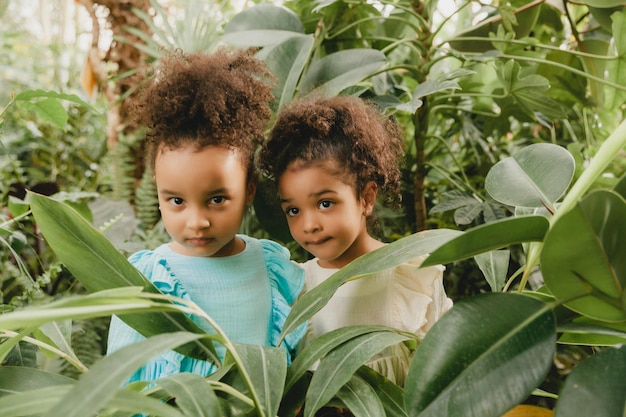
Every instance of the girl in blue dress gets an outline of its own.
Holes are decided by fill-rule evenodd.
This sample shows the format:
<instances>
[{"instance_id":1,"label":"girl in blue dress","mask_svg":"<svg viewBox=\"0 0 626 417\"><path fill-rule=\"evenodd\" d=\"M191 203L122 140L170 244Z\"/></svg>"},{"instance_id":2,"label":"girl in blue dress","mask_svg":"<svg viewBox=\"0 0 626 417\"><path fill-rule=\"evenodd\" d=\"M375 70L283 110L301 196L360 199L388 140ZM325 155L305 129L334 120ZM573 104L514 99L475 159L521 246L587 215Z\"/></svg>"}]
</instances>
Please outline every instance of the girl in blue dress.
<instances>
[{"instance_id":1,"label":"girl in blue dress","mask_svg":"<svg viewBox=\"0 0 626 417\"><path fill-rule=\"evenodd\" d=\"M255 147L262 141L265 126L271 114L269 104L273 97L266 81L271 78L266 68L251 52L222 49L211 55L181 53L164 58L138 97L134 110L137 122L147 127L147 160L154 173L162 221L172 241L153 250L144 250L130 256L129 261L163 293L191 300L212 317L232 342L276 346L291 305L303 288L304 279L302 270L292 262L287 249L269 240L257 239L238 233L245 213L252 204L256 189L256 178L253 163ZM216 370L216 364L187 357L174 351L167 351L135 372L130 381L150 381L181 372L190 372L205 376ZM108 353L145 338L118 317L113 317L109 331ZM290 358L304 332L304 327L289 334L282 344ZM209 333L215 331L207 322L197 317L190 318ZM224 347L216 346L219 357L224 358Z\"/></svg>"}]
</instances>

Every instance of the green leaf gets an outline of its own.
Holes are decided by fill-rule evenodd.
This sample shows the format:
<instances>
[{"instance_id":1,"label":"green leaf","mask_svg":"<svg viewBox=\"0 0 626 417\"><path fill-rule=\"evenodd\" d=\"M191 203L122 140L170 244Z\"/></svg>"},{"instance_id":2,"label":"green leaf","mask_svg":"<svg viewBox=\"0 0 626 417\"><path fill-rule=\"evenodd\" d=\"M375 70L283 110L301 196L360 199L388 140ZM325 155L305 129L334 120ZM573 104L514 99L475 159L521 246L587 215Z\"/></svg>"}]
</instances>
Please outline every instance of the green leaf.
<instances>
[{"instance_id":1,"label":"green leaf","mask_svg":"<svg viewBox=\"0 0 626 417\"><path fill-rule=\"evenodd\" d=\"M526 207L551 207L564 194L572 180L575 169L575 160L566 149L556 145L545 143L537 143L526 147L514 155L495 164L488 173L485 179L485 187L487 191L495 200L508 205Z\"/></svg>"},{"instance_id":2,"label":"green leaf","mask_svg":"<svg viewBox=\"0 0 626 417\"><path fill-rule=\"evenodd\" d=\"M190 373L180 373L165 378L159 379L158 384L176 399L176 405L186 416L209 417L219 417L223 415L220 407L218 398L206 379L198 375Z\"/></svg>"},{"instance_id":3,"label":"green leaf","mask_svg":"<svg viewBox=\"0 0 626 417\"><path fill-rule=\"evenodd\" d=\"M364 277L398 265L419 256L427 254L463 232L447 229L438 229L416 233L388 244L374 251L364 255L347 265L327 279L321 284L301 296L293 306L284 326L281 337L295 329L323 307L342 284L350 280Z\"/></svg>"},{"instance_id":4,"label":"green leaf","mask_svg":"<svg viewBox=\"0 0 626 417\"><path fill-rule=\"evenodd\" d=\"M586 359L577 365L566 379L555 408L555 417L584 416L626 416L626 385L624 377L626 373L626 344L616 348L608 348Z\"/></svg>"},{"instance_id":5,"label":"green leaf","mask_svg":"<svg viewBox=\"0 0 626 417\"><path fill-rule=\"evenodd\" d=\"M292 37L304 34L304 28L298 16L292 11L284 7L267 4L259 4L242 11L229 20L224 29L223 41L241 47L262 47L279 44L287 40Z\"/></svg>"},{"instance_id":6,"label":"green leaf","mask_svg":"<svg viewBox=\"0 0 626 417\"><path fill-rule=\"evenodd\" d=\"M313 375L306 397L304 409L304 417L313 417L315 412L333 398L341 387L348 382L356 371L373 356L388 347L403 342L407 337L388 330L379 332L371 332L354 338L339 346L322 359Z\"/></svg>"},{"instance_id":7,"label":"green leaf","mask_svg":"<svg viewBox=\"0 0 626 417\"><path fill-rule=\"evenodd\" d=\"M353 86L382 68L386 62L386 56L378 50L362 48L364 49L354 49L344 50L332 53L316 61L312 62L300 86L302 95L308 94L315 89L317 93L326 96L331 96L336 95L347 88Z\"/></svg>"},{"instance_id":8,"label":"green leaf","mask_svg":"<svg viewBox=\"0 0 626 417\"><path fill-rule=\"evenodd\" d=\"M404 390L399 386L372 369L366 366L362 366L355 375L358 376L374 388L384 408L386 417L407 417L407 413L404 406Z\"/></svg>"},{"instance_id":9,"label":"green leaf","mask_svg":"<svg viewBox=\"0 0 626 417\"><path fill-rule=\"evenodd\" d=\"M275 416L278 410L282 396L285 379L287 371L287 362L285 350L281 348L257 345L242 344L234 343L235 349L241 360L240 366L242 366L251 379L252 387L266 416ZM227 366L231 359L224 360Z\"/></svg>"},{"instance_id":10,"label":"green leaf","mask_svg":"<svg viewBox=\"0 0 626 417\"><path fill-rule=\"evenodd\" d=\"M405 389L406 407L410 415L424 417L456 416L471 417L500 416L509 409L526 399L544 379L550 369L555 349L556 336L554 315L547 305L540 301L523 295L504 293L487 293L468 298L458 303L435 323L417 348L411 364Z\"/></svg>"},{"instance_id":11,"label":"green leaf","mask_svg":"<svg viewBox=\"0 0 626 417\"><path fill-rule=\"evenodd\" d=\"M33 193L28 193L34 217L44 237L60 260L85 287L90 292L129 286L142 287L144 291L159 294L159 290L122 256L102 233L97 230L75 211L61 202ZM124 321L146 337L156 334L183 330L201 334L206 333L183 314L165 312L139 315L127 315L123 317ZM180 352L188 356L203 359L216 356L212 342L203 340L195 340L192 345L181 347Z\"/></svg>"},{"instance_id":12,"label":"green leaf","mask_svg":"<svg viewBox=\"0 0 626 417\"><path fill-rule=\"evenodd\" d=\"M160 334L145 340L122 348L105 357L94 365L67 394L60 398L57 404L47 413L45 417L80 417L93 415L110 400L114 397L119 389L136 370L151 358L160 354L164 351L200 338L201 335L185 332Z\"/></svg>"},{"instance_id":13,"label":"green leaf","mask_svg":"<svg viewBox=\"0 0 626 417\"><path fill-rule=\"evenodd\" d=\"M67 394L71 389L73 385L64 385L57 384L50 386L45 386L24 392L20 392L10 395L0 397L0 409L3 417L20 417L24 416L41 415L53 407L57 403L59 398Z\"/></svg>"},{"instance_id":14,"label":"green leaf","mask_svg":"<svg viewBox=\"0 0 626 417\"><path fill-rule=\"evenodd\" d=\"M60 129L65 129L68 119L67 112L59 100L54 98L46 98L32 102L28 101L18 102L18 106L35 113L40 119L53 125Z\"/></svg>"},{"instance_id":15,"label":"green leaf","mask_svg":"<svg viewBox=\"0 0 626 417\"><path fill-rule=\"evenodd\" d=\"M56 386L69 386L77 381L68 377L34 368L28 367L1 366L0 369L0 398L7 395L20 392L25 392L41 388Z\"/></svg>"},{"instance_id":16,"label":"green leaf","mask_svg":"<svg viewBox=\"0 0 626 417\"><path fill-rule=\"evenodd\" d=\"M264 59L271 72L278 78L279 82L272 90L277 103L276 110L281 108L292 100L296 92L296 88L311 54L314 41L312 35L303 35L301 36L293 36L282 42L271 49L267 54Z\"/></svg>"},{"instance_id":17,"label":"green leaf","mask_svg":"<svg viewBox=\"0 0 626 417\"><path fill-rule=\"evenodd\" d=\"M626 285L626 246L626 221L626 202L622 197L608 190L598 190L589 194L572 209L560 217L552 226L546 237L541 255L541 266L546 286L557 299L566 301L579 296L584 296L565 303L567 307L579 313L594 319L617 322L626 320L626 295L624 289Z\"/></svg>"},{"instance_id":18,"label":"green leaf","mask_svg":"<svg viewBox=\"0 0 626 417\"><path fill-rule=\"evenodd\" d=\"M337 396L355 416L364 417L378 417L385 416L385 411L378 397L374 388L354 374L351 379L337 392Z\"/></svg>"},{"instance_id":19,"label":"green leaf","mask_svg":"<svg viewBox=\"0 0 626 417\"><path fill-rule=\"evenodd\" d=\"M476 255L475 259L480 269L483 273L493 292L501 292L507 277L510 257L510 250L497 250Z\"/></svg>"},{"instance_id":20,"label":"green leaf","mask_svg":"<svg viewBox=\"0 0 626 417\"><path fill-rule=\"evenodd\" d=\"M549 220L542 216L526 216L515 218L511 217L496 221L469 229L457 237L445 243L432 252L424 262L422 267L440 264L446 264L465 259L487 252L503 248L515 244L533 241L542 241L549 227Z\"/></svg>"},{"instance_id":21,"label":"green leaf","mask_svg":"<svg viewBox=\"0 0 626 417\"><path fill-rule=\"evenodd\" d=\"M285 385L286 392L313 366L316 361L325 356L332 350L338 346L356 337L376 331L388 331L388 327L382 326L368 325L358 326L354 325L337 329L316 337L306 344L302 350L298 354L289 368Z\"/></svg>"},{"instance_id":22,"label":"green leaf","mask_svg":"<svg viewBox=\"0 0 626 417\"><path fill-rule=\"evenodd\" d=\"M595 321L583 316L575 319L573 322L564 324L559 326L558 331L563 333L558 342L562 344L567 344L593 346L613 346L626 343L626 322L618 323L610 323Z\"/></svg>"},{"instance_id":23,"label":"green leaf","mask_svg":"<svg viewBox=\"0 0 626 417\"><path fill-rule=\"evenodd\" d=\"M88 102L86 102L76 95L74 94L69 94L59 93L54 91L50 91L39 89L34 90L28 90L20 93L15 96L15 101L29 101L38 98L50 98L72 102L79 105L91 108L95 110Z\"/></svg>"}]
</instances>

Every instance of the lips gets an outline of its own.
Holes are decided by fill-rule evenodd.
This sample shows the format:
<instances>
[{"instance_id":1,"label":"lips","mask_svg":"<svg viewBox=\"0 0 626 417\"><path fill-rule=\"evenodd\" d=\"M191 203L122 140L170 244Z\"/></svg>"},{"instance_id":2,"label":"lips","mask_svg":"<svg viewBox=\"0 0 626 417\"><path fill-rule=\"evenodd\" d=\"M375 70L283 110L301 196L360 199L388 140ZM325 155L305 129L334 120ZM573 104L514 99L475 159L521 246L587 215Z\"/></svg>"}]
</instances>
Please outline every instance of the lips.
<instances>
[{"instance_id":1,"label":"lips","mask_svg":"<svg viewBox=\"0 0 626 417\"><path fill-rule=\"evenodd\" d=\"M197 246L204 246L214 241L214 239L213 238L203 237L195 237L191 238L187 238L186 240L190 245Z\"/></svg>"},{"instance_id":2,"label":"lips","mask_svg":"<svg viewBox=\"0 0 626 417\"><path fill-rule=\"evenodd\" d=\"M315 246L320 245L325 243L331 239L330 237L326 237L326 238L319 239L314 241L307 241L306 244L311 246Z\"/></svg>"}]
</instances>

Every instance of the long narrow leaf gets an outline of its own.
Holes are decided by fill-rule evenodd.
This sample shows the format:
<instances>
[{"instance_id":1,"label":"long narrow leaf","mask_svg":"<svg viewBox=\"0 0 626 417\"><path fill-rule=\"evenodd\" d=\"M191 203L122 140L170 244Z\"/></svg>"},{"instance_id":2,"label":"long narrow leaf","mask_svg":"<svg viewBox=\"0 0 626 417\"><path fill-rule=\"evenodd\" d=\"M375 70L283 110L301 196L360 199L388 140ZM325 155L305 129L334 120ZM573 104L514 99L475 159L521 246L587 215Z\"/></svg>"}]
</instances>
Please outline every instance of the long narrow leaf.
<instances>
[{"instance_id":1,"label":"long narrow leaf","mask_svg":"<svg viewBox=\"0 0 626 417\"><path fill-rule=\"evenodd\" d=\"M384 408L386 417L408 417L404 404L404 390L399 386L372 369L366 366L362 366L355 374L374 388Z\"/></svg>"},{"instance_id":2,"label":"long narrow leaf","mask_svg":"<svg viewBox=\"0 0 626 417\"><path fill-rule=\"evenodd\" d=\"M180 373L159 380L158 385L162 386L165 390L175 398L177 405L185 415L199 417L219 417L223 415L221 411L218 398L209 384L206 379L198 375L189 373Z\"/></svg>"},{"instance_id":3,"label":"long narrow leaf","mask_svg":"<svg viewBox=\"0 0 626 417\"><path fill-rule=\"evenodd\" d=\"M282 334L284 336L295 329L323 307L342 284L353 279L361 279L367 276L398 265L419 256L428 254L445 243L462 234L463 232L447 229L438 229L416 233L391 243L377 250L364 255L347 265L316 287L304 294L294 305L285 323Z\"/></svg>"},{"instance_id":4,"label":"long narrow leaf","mask_svg":"<svg viewBox=\"0 0 626 417\"><path fill-rule=\"evenodd\" d=\"M421 266L430 266L438 264L446 264L472 257L482 253L503 248L515 244L534 241L542 241L549 227L549 220L542 216L525 216L517 218L508 218L471 228L456 238L446 243L431 253Z\"/></svg>"},{"instance_id":5,"label":"long narrow leaf","mask_svg":"<svg viewBox=\"0 0 626 417\"><path fill-rule=\"evenodd\" d=\"M376 393L375 389L358 377L358 376L354 375L337 393L337 396L356 417L380 417L385 415L385 411Z\"/></svg>"},{"instance_id":6,"label":"long narrow leaf","mask_svg":"<svg viewBox=\"0 0 626 417\"><path fill-rule=\"evenodd\" d=\"M304 412L304 417L312 417L318 409L322 407L332 399L343 385L347 383L358 369L372 357L386 348L406 340L408 338L391 331L369 333L356 337L336 348L320 361L318 368L314 372L306 397Z\"/></svg>"},{"instance_id":7,"label":"long narrow leaf","mask_svg":"<svg viewBox=\"0 0 626 417\"><path fill-rule=\"evenodd\" d=\"M88 291L93 292L120 287L133 286L140 286L147 292L159 293L158 289L136 269L128 261L108 240L102 233L97 230L75 211L67 205L44 196L33 193L29 193L32 212L43 235L60 260L85 287ZM152 313L144 315L127 315L122 318L132 327L147 337L164 332L188 331L200 334L206 333L190 319L181 313ZM198 339L188 346L181 347L179 351L188 356L203 359L216 356L212 343L204 339Z\"/></svg>"},{"instance_id":8,"label":"long narrow leaf","mask_svg":"<svg viewBox=\"0 0 626 417\"><path fill-rule=\"evenodd\" d=\"M127 346L105 357L94 365L65 396L61 397L57 404L44 416L49 417L82 417L96 414L98 410L106 405L115 395L132 373L147 361L164 351L202 337L201 335L187 332L178 332L154 336L144 341Z\"/></svg>"}]
</instances>

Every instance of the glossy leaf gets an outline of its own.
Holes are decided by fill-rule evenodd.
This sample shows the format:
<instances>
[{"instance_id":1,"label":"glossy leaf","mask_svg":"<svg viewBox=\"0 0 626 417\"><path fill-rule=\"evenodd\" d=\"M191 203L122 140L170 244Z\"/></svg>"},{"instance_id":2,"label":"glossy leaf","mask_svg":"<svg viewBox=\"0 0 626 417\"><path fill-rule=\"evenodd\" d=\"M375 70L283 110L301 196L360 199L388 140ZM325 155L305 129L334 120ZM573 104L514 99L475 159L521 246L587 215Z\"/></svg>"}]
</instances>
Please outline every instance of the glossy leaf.
<instances>
[{"instance_id":1,"label":"glossy leaf","mask_svg":"<svg viewBox=\"0 0 626 417\"><path fill-rule=\"evenodd\" d=\"M223 41L241 47L264 47L278 44L298 35L304 35L304 30L301 22L298 16L291 10L283 7L267 4L260 4L241 11L229 20L224 29Z\"/></svg>"},{"instance_id":2,"label":"glossy leaf","mask_svg":"<svg viewBox=\"0 0 626 417\"><path fill-rule=\"evenodd\" d=\"M423 266L430 266L438 264L446 264L465 259L487 252L499 249L515 244L534 241L542 241L550 223L544 216L526 216L515 218L508 218L479 226L469 229L462 234L442 245L430 254L428 258L424 261Z\"/></svg>"},{"instance_id":3,"label":"glossy leaf","mask_svg":"<svg viewBox=\"0 0 626 417\"><path fill-rule=\"evenodd\" d=\"M278 79L278 83L272 90L277 102L276 111L292 100L296 94L297 86L306 65L309 61L313 46L314 40L312 35L302 35L300 36L294 36L275 46L264 56L264 60L270 70Z\"/></svg>"},{"instance_id":4,"label":"glossy leaf","mask_svg":"<svg viewBox=\"0 0 626 417\"><path fill-rule=\"evenodd\" d=\"M555 411L555 417L584 416L622 416L626 415L626 368L626 344L615 348L607 348L579 363L567 378L559 396Z\"/></svg>"},{"instance_id":5,"label":"glossy leaf","mask_svg":"<svg viewBox=\"0 0 626 417\"><path fill-rule=\"evenodd\" d=\"M588 195L572 209L560 217L547 234L541 256L542 271L546 285L550 291L557 299L568 300L588 293L589 295L567 302L566 306L579 313L595 319L618 322L626 320L626 302L624 290L626 286L626 245L626 201L620 196L608 190L598 190Z\"/></svg>"},{"instance_id":6,"label":"glossy leaf","mask_svg":"<svg viewBox=\"0 0 626 417\"><path fill-rule=\"evenodd\" d=\"M462 233L458 231L447 229L436 229L417 233L398 240L382 247L377 250L364 255L347 265L327 279L321 284L301 296L294 305L285 323L282 333L284 335L292 331L307 320L324 306L342 284L353 279L360 279L370 274L376 273L395 266L419 256L428 254L441 245Z\"/></svg>"},{"instance_id":7,"label":"glossy leaf","mask_svg":"<svg viewBox=\"0 0 626 417\"><path fill-rule=\"evenodd\" d=\"M386 62L386 56L381 52L374 49L350 49L329 54L318 60L312 62L301 83L301 95L306 95L315 89L317 94L328 96L333 96L338 94L345 89L354 85L360 82L377 71L383 68Z\"/></svg>"},{"instance_id":8,"label":"glossy leaf","mask_svg":"<svg viewBox=\"0 0 626 417\"><path fill-rule=\"evenodd\" d=\"M93 292L127 286L142 287L146 292L159 293L158 289L135 268L128 261L105 237L74 210L62 203L34 193L29 193L30 202L33 215L44 237L60 260L85 287L88 291ZM166 332L187 331L202 334L206 333L182 313L169 313L165 312L139 315L126 315L122 319L146 337ZM202 359L216 356L212 342L201 339L179 349L180 352L189 356Z\"/></svg>"},{"instance_id":9,"label":"glossy leaf","mask_svg":"<svg viewBox=\"0 0 626 417\"><path fill-rule=\"evenodd\" d=\"M408 338L391 331L373 332L356 337L339 346L322 359L314 373L306 397L304 411L304 417L312 417L318 409L322 407L335 396L338 390L348 382L356 371L373 356L388 347L402 342Z\"/></svg>"},{"instance_id":10,"label":"glossy leaf","mask_svg":"<svg viewBox=\"0 0 626 417\"><path fill-rule=\"evenodd\" d=\"M492 167L485 178L485 187L487 191L495 200L508 205L526 207L550 207L564 194L572 180L575 169L575 162L573 157L566 149L556 145L545 143L537 143L524 148L514 155L499 162Z\"/></svg>"},{"instance_id":11,"label":"glossy leaf","mask_svg":"<svg viewBox=\"0 0 626 417\"><path fill-rule=\"evenodd\" d=\"M431 417L447 416L478 417L498 417L527 398L530 394L543 380L551 367L556 338L554 315L548 306L539 300L522 295L507 293L488 293L475 296L458 303L435 323L418 346L411 364L405 390L406 407L410 416Z\"/></svg>"},{"instance_id":12,"label":"glossy leaf","mask_svg":"<svg viewBox=\"0 0 626 417\"><path fill-rule=\"evenodd\" d=\"M592 346L612 346L620 344L626 344L626 322L618 323L608 323L595 321L583 316L574 319L573 322L564 324L559 326L558 331L563 333L559 339L559 343Z\"/></svg>"},{"instance_id":13,"label":"glossy leaf","mask_svg":"<svg viewBox=\"0 0 626 417\"><path fill-rule=\"evenodd\" d=\"M510 250L497 250L479 254L474 257L480 269L483 273L493 292L498 292L502 290L507 277L510 258Z\"/></svg>"},{"instance_id":14,"label":"glossy leaf","mask_svg":"<svg viewBox=\"0 0 626 417\"><path fill-rule=\"evenodd\" d=\"M67 394L59 399L58 404L45 416L50 417L80 417L93 415L110 400L133 373L148 360L164 351L202 337L201 335L185 332L178 332L154 336L148 339L122 348L105 357L90 368L89 372L83 375L79 383L74 386Z\"/></svg>"},{"instance_id":15,"label":"glossy leaf","mask_svg":"<svg viewBox=\"0 0 626 417\"><path fill-rule=\"evenodd\" d=\"M0 397L13 393L22 392L58 385L70 385L76 381L68 377L34 368L28 367L1 366L0 369Z\"/></svg>"}]
</instances>

